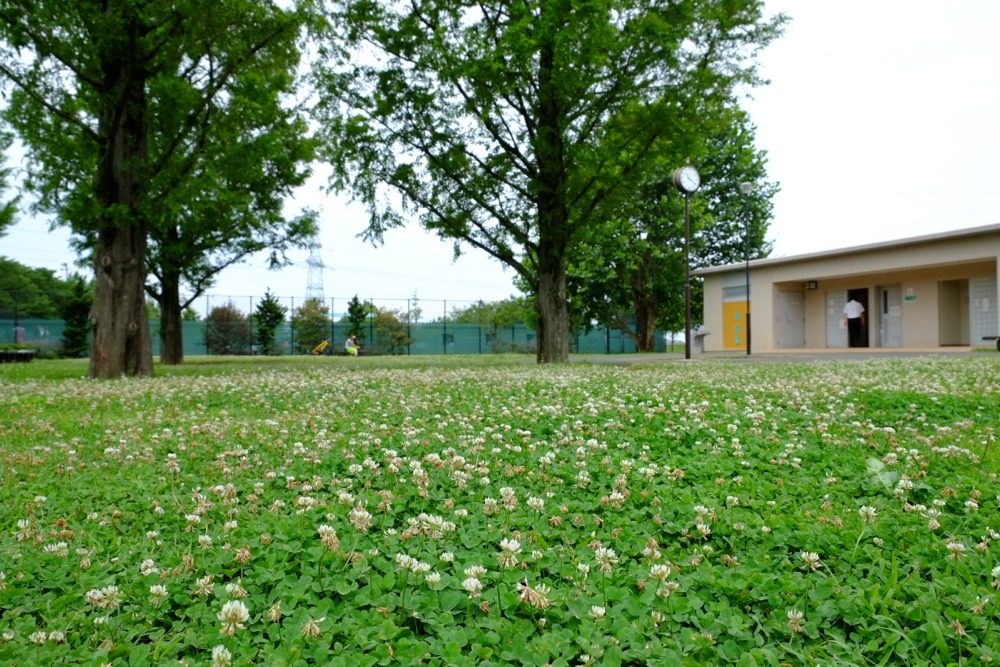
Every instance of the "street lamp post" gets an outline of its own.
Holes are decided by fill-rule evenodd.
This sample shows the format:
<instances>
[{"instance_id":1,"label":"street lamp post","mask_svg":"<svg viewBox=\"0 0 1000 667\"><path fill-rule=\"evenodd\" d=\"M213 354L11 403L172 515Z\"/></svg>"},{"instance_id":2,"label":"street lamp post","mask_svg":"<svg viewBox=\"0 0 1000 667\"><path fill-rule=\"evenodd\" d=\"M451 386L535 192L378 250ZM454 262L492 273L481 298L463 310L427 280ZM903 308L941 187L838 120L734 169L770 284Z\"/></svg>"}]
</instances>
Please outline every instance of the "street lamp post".
<instances>
[{"instance_id":1,"label":"street lamp post","mask_svg":"<svg viewBox=\"0 0 1000 667\"><path fill-rule=\"evenodd\" d=\"M674 185L683 193L685 200L684 214L685 224L685 248L684 252L685 272L685 359L689 360L691 356L691 323L692 319L691 308L690 259L690 215L689 206L690 196L697 191L701 184L700 175L693 166L688 165L675 170L673 174Z\"/></svg>"},{"instance_id":2,"label":"street lamp post","mask_svg":"<svg viewBox=\"0 0 1000 667\"><path fill-rule=\"evenodd\" d=\"M751 304L750 281L750 215L749 196L755 186L752 182L743 182L738 186L744 197L745 237L745 271L746 305L745 321L746 333L746 355L751 356Z\"/></svg>"}]
</instances>

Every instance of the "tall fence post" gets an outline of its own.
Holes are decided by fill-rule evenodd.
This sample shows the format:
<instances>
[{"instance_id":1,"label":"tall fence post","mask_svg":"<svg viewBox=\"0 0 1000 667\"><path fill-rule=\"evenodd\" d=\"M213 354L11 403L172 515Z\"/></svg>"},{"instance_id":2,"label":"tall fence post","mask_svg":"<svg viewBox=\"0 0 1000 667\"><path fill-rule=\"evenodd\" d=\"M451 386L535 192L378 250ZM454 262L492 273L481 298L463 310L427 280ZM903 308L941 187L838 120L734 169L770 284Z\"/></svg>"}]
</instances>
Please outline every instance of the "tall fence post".
<instances>
[{"instance_id":1,"label":"tall fence post","mask_svg":"<svg viewBox=\"0 0 1000 667\"><path fill-rule=\"evenodd\" d=\"M253 304L253 296L249 296L249 345L250 347L249 352L251 356L255 356L254 345L253 319L254 315Z\"/></svg>"},{"instance_id":2,"label":"tall fence post","mask_svg":"<svg viewBox=\"0 0 1000 667\"><path fill-rule=\"evenodd\" d=\"M368 298L369 326L369 336L368 338L370 350L374 345L375 338L374 333L374 314L375 307L372 300Z\"/></svg>"},{"instance_id":3,"label":"tall fence post","mask_svg":"<svg viewBox=\"0 0 1000 667\"><path fill-rule=\"evenodd\" d=\"M331 295L330 300L330 345L336 345L337 341L337 301ZM329 354L336 354L336 349L332 347L330 349L334 351Z\"/></svg>"},{"instance_id":4,"label":"tall fence post","mask_svg":"<svg viewBox=\"0 0 1000 667\"><path fill-rule=\"evenodd\" d=\"M206 325L202 332L203 342L206 354L210 354L209 346L208 329L210 322L210 316L211 312L210 307L210 295L206 294L205 297L205 315Z\"/></svg>"}]
</instances>

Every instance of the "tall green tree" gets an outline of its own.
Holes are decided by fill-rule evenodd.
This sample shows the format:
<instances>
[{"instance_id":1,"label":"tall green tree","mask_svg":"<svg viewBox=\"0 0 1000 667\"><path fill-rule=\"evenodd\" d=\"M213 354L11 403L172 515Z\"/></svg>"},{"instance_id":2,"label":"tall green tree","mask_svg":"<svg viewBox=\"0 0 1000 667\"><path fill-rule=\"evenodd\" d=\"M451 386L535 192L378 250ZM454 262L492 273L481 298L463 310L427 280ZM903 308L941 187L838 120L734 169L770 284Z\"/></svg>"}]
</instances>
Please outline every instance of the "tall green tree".
<instances>
[{"instance_id":1,"label":"tall green tree","mask_svg":"<svg viewBox=\"0 0 1000 667\"><path fill-rule=\"evenodd\" d=\"M317 298L308 298L303 304L292 311L291 322L294 333L294 352L301 354L308 354L318 345L329 338L330 330L329 310L322 300Z\"/></svg>"},{"instance_id":2,"label":"tall green tree","mask_svg":"<svg viewBox=\"0 0 1000 667\"><path fill-rule=\"evenodd\" d=\"M66 357L77 358L86 356L89 345L89 316L92 305L93 297L90 287L78 273L72 280L69 294L63 302L61 308L61 316L65 323L63 334L61 340L61 354Z\"/></svg>"},{"instance_id":3,"label":"tall green tree","mask_svg":"<svg viewBox=\"0 0 1000 667\"><path fill-rule=\"evenodd\" d=\"M0 257L0 317L11 318L15 316L48 319L60 319L60 306L70 291L70 285L56 276L55 272L49 269L29 267L5 257Z\"/></svg>"},{"instance_id":4,"label":"tall green tree","mask_svg":"<svg viewBox=\"0 0 1000 667\"><path fill-rule=\"evenodd\" d=\"M287 264L286 249L306 246L316 231L315 214L309 210L292 217L284 212L286 200L306 180L315 150L302 109L292 104L300 53L295 44L304 23L301 15L276 9L277 3L255 3L247 12L231 6L234 16L213 8L206 27L192 34L187 55L196 54L201 66L196 70L177 68L180 75L159 80L150 88L159 102L151 115L151 158L155 167L149 187L158 203L157 217L150 229L150 272L156 280L147 284L147 292L161 304L161 361L170 365L183 362L181 312L212 286L219 272L255 253L268 251L272 269Z\"/></svg>"},{"instance_id":5,"label":"tall green tree","mask_svg":"<svg viewBox=\"0 0 1000 667\"><path fill-rule=\"evenodd\" d=\"M368 320L371 311L370 304L361 301L356 294L348 303L346 319L348 327L347 332L347 337L356 336L360 340L365 340L365 324Z\"/></svg>"},{"instance_id":6,"label":"tall green tree","mask_svg":"<svg viewBox=\"0 0 1000 667\"><path fill-rule=\"evenodd\" d=\"M523 297L512 297L505 300L494 302L481 302L461 308L454 308L451 313L450 320L457 323L472 324L478 325L481 331L487 334L492 353L496 354L504 351L509 344L505 340L505 333L518 323L524 323L530 315L530 306Z\"/></svg>"},{"instance_id":7,"label":"tall green tree","mask_svg":"<svg viewBox=\"0 0 1000 667\"><path fill-rule=\"evenodd\" d=\"M240 311L231 301L223 305L213 307L211 311L206 318L205 335L206 348L209 354L218 355L243 355L251 353L251 341L252 333L249 318Z\"/></svg>"},{"instance_id":8,"label":"tall green tree","mask_svg":"<svg viewBox=\"0 0 1000 667\"><path fill-rule=\"evenodd\" d=\"M539 362L562 362L569 357L570 312L567 300L567 267L571 248L623 198L631 197L655 159L657 142L670 140L681 154L716 97L729 96L736 86L757 85L753 55L780 33L783 17L764 19L761 0L486 0L472 4L457 0L430 0L377 4L364 0L344 0L332 14L332 44L369 47L372 57L343 59L317 73L327 158L334 167L334 186L352 191L370 210L368 237L377 241L386 229L404 224L410 215L442 237L486 253L515 270L531 291L537 314ZM386 192L399 193L401 205L396 206Z\"/></svg>"},{"instance_id":9,"label":"tall green tree","mask_svg":"<svg viewBox=\"0 0 1000 667\"><path fill-rule=\"evenodd\" d=\"M400 309L389 309L375 308L373 313L374 345L366 350L365 354L381 354L398 355L403 353L414 341L410 336L408 330L407 313Z\"/></svg>"},{"instance_id":10,"label":"tall green tree","mask_svg":"<svg viewBox=\"0 0 1000 667\"><path fill-rule=\"evenodd\" d=\"M656 330L680 331L685 322L685 235L683 197L672 184L672 168L683 160L666 145L662 147L661 169L652 170L649 180L636 189L636 197L622 203L603 225L593 227L585 240L574 247L569 272L570 298L582 320L620 329L634 341L640 351L654 351ZM771 248L765 239L777 185L766 181L766 153L754 147L754 129L746 113L731 101L724 113L732 120L721 124L711 124L698 134L703 138L695 157L703 185L691 199L691 231L689 261L691 268L729 263L766 256ZM700 313L700 283L692 281L692 314ZM753 182L754 189L745 197L738 187L741 182Z\"/></svg>"},{"instance_id":11,"label":"tall green tree","mask_svg":"<svg viewBox=\"0 0 1000 667\"><path fill-rule=\"evenodd\" d=\"M212 253L224 256L251 236L266 244L274 237L247 227L250 217L275 208L268 198L301 177L282 163L308 154L281 144L303 128L296 115L264 118L275 111L271 96L290 89L290 72L297 64L294 45L301 24L296 13L268 0L89 0L75 1L0 2L0 75L15 88L6 115L26 145L31 168L27 186L38 194L38 209L57 214L58 222L70 225L91 254L96 277L90 371L92 377L153 374L151 343L144 301L148 270L161 282L152 292L163 304L168 358L179 359L180 305L173 282L189 278L199 290L208 264L226 264ZM292 156L274 155L279 145ZM253 106L254 95L262 98L260 110ZM273 225L274 214L262 218Z\"/></svg>"},{"instance_id":12,"label":"tall green tree","mask_svg":"<svg viewBox=\"0 0 1000 667\"><path fill-rule=\"evenodd\" d=\"M276 340L278 327L284 322L288 309L280 304L276 297L268 289L264 297L258 304L255 310L257 342L263 354L268 355L278 354Z\"/></svg>"}]
</instances>

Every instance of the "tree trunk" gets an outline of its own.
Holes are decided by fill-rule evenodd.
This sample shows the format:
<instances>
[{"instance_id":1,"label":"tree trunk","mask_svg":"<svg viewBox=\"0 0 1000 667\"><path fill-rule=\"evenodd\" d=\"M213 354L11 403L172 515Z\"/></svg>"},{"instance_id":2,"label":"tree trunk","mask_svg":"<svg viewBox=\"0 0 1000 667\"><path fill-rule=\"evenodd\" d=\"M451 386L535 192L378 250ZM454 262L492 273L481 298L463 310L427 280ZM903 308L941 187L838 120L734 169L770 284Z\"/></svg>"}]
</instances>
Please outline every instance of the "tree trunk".
<instances>
[{"instance_id":1,"label":"tree trunk","mask_svg":"<svg viewBox=\"0 0 1000 667\"><path fill-rule=\"evenodd\" d=\"M180 365L184 362L182 313L180 305L180 279L173 271L164 270L161 281L160 306L161 315L160 326L160 362L166 365Z\"/></svg>"},{"instance_id":2,"label":"tree trunk","mask_svg":"<svg viewBox=\"0 0 1000 667\"><path fill-rule=\"evenodd\" d=\"M555 42L549 42L541 48L539 59L538 123L535 145L535 157L538 167L537 186L538 244L537 255L538 285L536 297L536 308L538 316L538 336L536 357L537 363L561 363L569 360L569 313L566 295L566 253L571 234L567 205L567 179L565 167L564 112L557 83ZM542 3L543 21L556 19L548 15L549 5ZM562 8L552 8L557 15Z\"/></svg>"},{"instance_id":3,"label":"tree trunk","mask_svg":"<svg viewBox=\"0 0 1000 667\"><path fill-rule=\"evenodd\" d=\"M116 378L123 375L153 376L152 351L144 294L144 287L146 274L144 264L146 237L145 225L136 224L100 230L95 257L96 286L94 303L91 313L92 335L89 374L91 378Z\"/></svg>"},{"instance_id":4,"label":"tree trunk","mask_svg":"<svg viewBox=\"0 0 1000 667\"><path fill-rule=\"evenodd\" d=\"M538 337L536 357L538 363L560 363L567 362L569 358L569 311L566 296L566 262L562 253L557 257L548 257L539 254L539 277L536 298L536 308L538 316Z\"/></svg>"},{"instance_id":5,"label":"tree trunk","mask_svg":"<svg viewBox=\"0 0 1000 667\"><path fill-rule=\"evenodd\" d=\"M638 352L655 352L656 312L656 306L649 301L643 301L637 304L636 315L636 340Z\"/></svg>"},{"instance_id":6,"label":"tree trunk","mask_svg":"<svg viewBox=\"0 0 1000 667\"><path fill-rule=\"evenodd\" d=\"M632 293L636 316L636 343L639 352L655 352L655 334L658 308L659 304L652 292L654 266L651 253L647 250L639 267L632 277Z\"/></svg>"},{"instance_id":7,"label":"tree trunk","mask_svg":"<svg viewBox=\"0 0 1000 667\"><path fill-rule=\"evenodd\" d=\"M140 209L142 184L148 159L147 144L147 100L145 90L146 76L139 51L139 28L136 20L123 21L124 33L108 37L101 63L104 87L100 92L98 127L99 141L99 159L95 190L101 206L94 264L96 281L94 305L91 312L92 338L89 374L94 378L116 378L122 375L153 376L152 349L145 300L147 225ZM124 4L116 10L127 12Z\"/></svg>"}]
</instances>

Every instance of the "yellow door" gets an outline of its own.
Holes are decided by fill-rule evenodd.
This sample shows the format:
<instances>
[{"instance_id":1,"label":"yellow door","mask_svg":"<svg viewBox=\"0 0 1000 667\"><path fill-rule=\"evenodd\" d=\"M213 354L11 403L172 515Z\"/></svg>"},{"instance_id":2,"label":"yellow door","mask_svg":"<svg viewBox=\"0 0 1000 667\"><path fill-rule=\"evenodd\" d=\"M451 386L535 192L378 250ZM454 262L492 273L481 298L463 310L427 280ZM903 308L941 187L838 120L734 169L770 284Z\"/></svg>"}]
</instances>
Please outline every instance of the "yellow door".
<instances>
[{"instance_id":1,"label":"yellow door","mask_svg":"<svg viewBox=\"0 0 1000 667\"><path fill-rule=\"evenodd\" d=\"M746 328L745 317L747 305L746 301L723 302L723 320L724 324L723 339L723 350L746 350Z\"/></svg>"}]
</instances>

